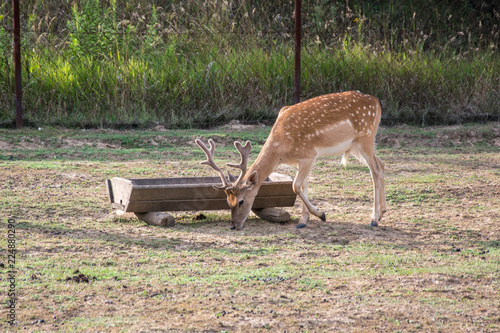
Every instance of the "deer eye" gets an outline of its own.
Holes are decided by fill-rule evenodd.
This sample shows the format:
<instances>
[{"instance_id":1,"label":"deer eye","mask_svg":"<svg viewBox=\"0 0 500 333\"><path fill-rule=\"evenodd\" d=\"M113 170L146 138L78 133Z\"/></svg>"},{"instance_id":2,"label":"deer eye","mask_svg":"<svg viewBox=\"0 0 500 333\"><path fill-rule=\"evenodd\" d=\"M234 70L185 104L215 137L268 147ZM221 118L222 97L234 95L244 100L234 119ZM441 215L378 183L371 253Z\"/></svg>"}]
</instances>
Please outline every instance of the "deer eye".
<instances>
[{"instance_id":1,"label":"deer eye","mask_svg":"<svg viewBox=\"0 0 500 333\"><path fill-rule=\"evenodd\" d=\"M244 204L244 200L240 200L238 204L239 204L239 206L243 205Z\"/></svg>"}]
</instances>

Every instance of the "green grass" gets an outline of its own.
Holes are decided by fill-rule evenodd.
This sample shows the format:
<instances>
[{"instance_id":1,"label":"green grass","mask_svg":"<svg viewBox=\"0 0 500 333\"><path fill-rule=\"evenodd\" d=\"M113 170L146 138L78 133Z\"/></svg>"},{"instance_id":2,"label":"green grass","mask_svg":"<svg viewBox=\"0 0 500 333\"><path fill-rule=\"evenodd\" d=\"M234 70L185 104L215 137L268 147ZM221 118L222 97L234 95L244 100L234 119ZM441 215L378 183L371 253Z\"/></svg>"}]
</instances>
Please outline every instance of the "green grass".
<instances>
[{"instance_id":1,"label":"green grass","mask_svg":"<svg viewBox=\"0 0 500 333\"><path fill-rule=\"evenodd\" d=\"M273 120L281 107L289 104L292 86L284 81L290 81L293 71L269 64L286 59L292 50L284 54L275 54L273 59L256 55L254 50L235 50L230 57L215 48L207 51L215 63L207 74L205 59L193 59L189 62L178 63L176 56L160 52L150 59L142 58L96 64L78 61L68 62L66 55L48 54L43 58L34 58L26 81L25 95L26 119L37 124L50 123L54 124L99 126L103 124L122 124L159 122L171 127L199 126L205 123L215 124L237 119L248 121ZM354 51L349 48L338 50L316 49L304 53L303 93L304 98L342 90L359 90L377 96L384 101L385 109L383 122L390 123L394 121L421 124L447 124L498 117L497 77L493 74L500 71L499 57L483 54L464 59L442 58L429 53L409 58L371 50L354 45ZM128 77L121 82L116 81L118 73L128 72ZM9 113L1 113L0 122L10 119ZM309 63L319 63L322 65L308 69ZM240 68L232 68L234 63L239 63ZM235 72L240 74L236 77L227 74ZM64 74L68 69L73 75Z\"/></svg>"}]
</instances>

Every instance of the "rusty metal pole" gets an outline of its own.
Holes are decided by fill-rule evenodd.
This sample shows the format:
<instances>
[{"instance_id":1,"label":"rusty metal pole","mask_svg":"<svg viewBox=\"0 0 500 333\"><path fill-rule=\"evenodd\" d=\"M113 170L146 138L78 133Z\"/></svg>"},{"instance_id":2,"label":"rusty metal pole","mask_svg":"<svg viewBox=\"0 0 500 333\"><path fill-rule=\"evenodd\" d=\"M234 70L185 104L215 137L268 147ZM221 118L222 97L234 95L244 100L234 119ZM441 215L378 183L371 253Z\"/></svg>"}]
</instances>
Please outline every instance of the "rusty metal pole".
<instances>
[{"instance_id":1,"label":"rusty metal pole","mask_svg":"<svg viewBox=\"0 0 500 333\"><path fill-rule=\"evenodd\" d=\"M302 0L295 0L295 73L294 78L295 76L294 86L293 103L296 104L300 102L301 86L300 88L301 74L301 15L301 6Z\"/></svg>"},{"instance_id":2,"label":"rusty metal pole","mask_svg":"<svg viewBox=\"0 0 500 333\"><path fill-rule=\"evenodd\" d=\"M16 128L19 129L23 127L22 100L22 93L21 70L21 52L20 23L20 19L19 0L13 0L13 28L14 50L14 56L15 78L15 99L16 121Z\"/></svg>"}]
</instances>

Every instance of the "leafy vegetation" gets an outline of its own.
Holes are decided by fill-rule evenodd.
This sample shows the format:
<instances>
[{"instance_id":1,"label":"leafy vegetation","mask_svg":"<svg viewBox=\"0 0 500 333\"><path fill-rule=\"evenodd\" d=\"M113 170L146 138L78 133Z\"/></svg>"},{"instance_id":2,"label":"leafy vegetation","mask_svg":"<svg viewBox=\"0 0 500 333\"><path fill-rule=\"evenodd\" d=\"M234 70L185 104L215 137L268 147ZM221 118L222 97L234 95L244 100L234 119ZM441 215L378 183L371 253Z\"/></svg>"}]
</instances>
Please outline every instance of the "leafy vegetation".
<instances>
[{"instance_id":1,"label":"leafy vegetation","mask_svg":"<svg viewBox=\"0 0 500 333\"><path fill-rule=\"evenodd\" d=\"M215 1L153 2L141 0L104 2L99 0L57 1L30 0L22 2L24 107L27 120L35 125L45 123L78 126L140 125L154 122L173 127L211 126L234 119L245 121L272 121L280 107L291 103L293 88L293 1L219 2ZM357 90L378 96L385 106L384 123L413 123L421 125L455 123L476 120L493 120L499 118L500 59L498 55L499 37L499 9L495 1L459 1L447 2L430 0L425 2L348 1L307 1L303 7L302 98L338 91ZM3 3L0 9L0 123L13 120L13 71L10 3Z\"/></svg>"}]
</instances>

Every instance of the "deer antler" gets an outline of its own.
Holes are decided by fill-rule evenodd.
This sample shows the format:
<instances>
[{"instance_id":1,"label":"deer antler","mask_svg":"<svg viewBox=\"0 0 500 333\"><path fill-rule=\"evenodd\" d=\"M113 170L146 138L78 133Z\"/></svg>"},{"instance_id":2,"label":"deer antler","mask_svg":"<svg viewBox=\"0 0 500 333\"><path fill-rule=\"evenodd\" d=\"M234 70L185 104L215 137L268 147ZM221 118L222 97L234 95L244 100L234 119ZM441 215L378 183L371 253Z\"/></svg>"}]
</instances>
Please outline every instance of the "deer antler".
<instances>
[{"instance_id":1,"label":"deer antler","mask_svg":"<svg viewBox=\"0 0 500 333\"><path fill-rule=\"evenodd\" d=\"M247 168L248 158L252 147L250 141L246 141L245 146L244 146L238 141L234 141L234 145L239 152L241 157L241 161L240 164L235 164L227 163L226 165L230 167L239 169L242 171L240 175L236 181L234 182L233 187L236 187L241 181L246 174L247 172Z\"/></svg>"},{"instance_id":2,"label":"deer antler","mask_svg":"<svg viewBox=\"0 0 500 333\"><path fill-rule=\"evenodd\" d=\"M201 140L197 139L195 141L205 153L207 157L207 160L200 163L200 164L204 164L208 165L214 169L219 175L222 181L223 186L214 186L215 188L224 190L231 186L227 181L222 171L215 163L213 159L214 153L215 144L214 144L213 140L209 139L208 144L209 142L210 148L207 148L205 144L201 141Z\"/></svg>"}]
</instances>

